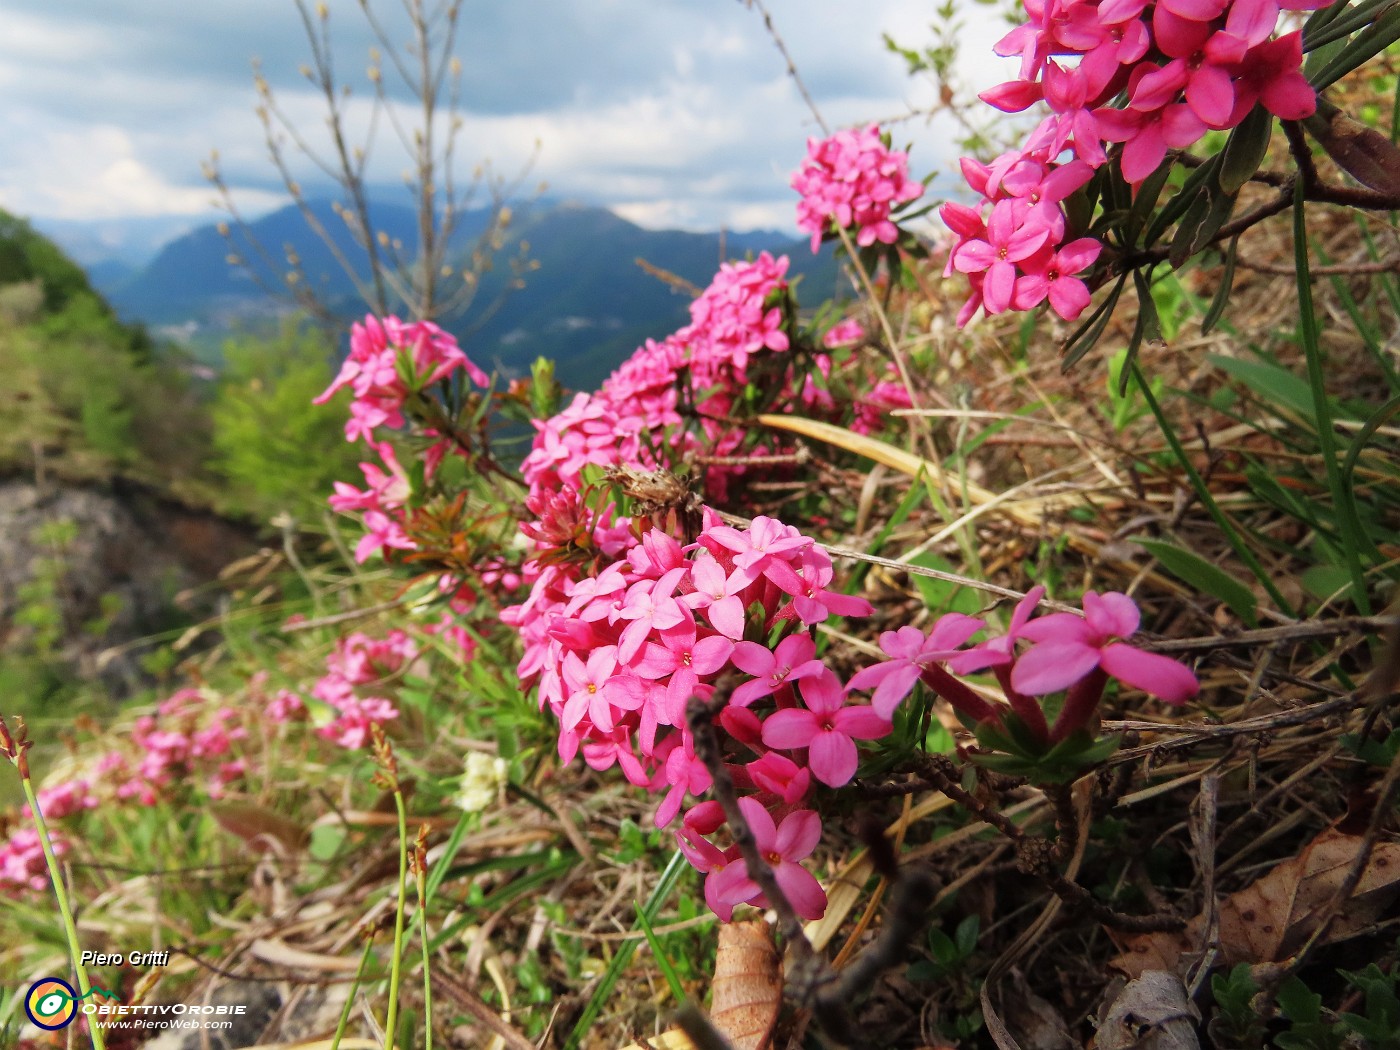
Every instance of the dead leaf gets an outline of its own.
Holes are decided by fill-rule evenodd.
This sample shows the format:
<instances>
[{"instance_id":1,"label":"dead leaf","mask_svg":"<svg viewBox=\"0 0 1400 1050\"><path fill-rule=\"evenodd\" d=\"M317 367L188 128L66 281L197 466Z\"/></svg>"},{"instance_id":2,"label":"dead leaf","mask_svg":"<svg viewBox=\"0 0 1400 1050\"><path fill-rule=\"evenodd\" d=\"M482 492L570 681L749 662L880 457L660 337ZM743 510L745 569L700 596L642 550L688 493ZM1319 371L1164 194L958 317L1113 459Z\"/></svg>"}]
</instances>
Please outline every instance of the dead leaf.
<instances>
[{"instance_id":1,"label":"dead leaf","mask_svg":"<svg viewBox=\"0 0 1400 1050\"><path fill-rule=\"evenodd\" d=\"M250 954L259 959L295 972L337 973L354 972L359 968L358 959L346 956L334 956L311 952L293 947L280 940L271 938L254 939L249 948Z\"/></svg>"},{"instance_id":2,"label":"dead leaf","mask_svg":"<svg viewBox=\"0 0 1400 1050\"><path fill-rule=\"evenodd\" d=\"M1147 970L1141 976L1124 986L1103 1014L1096 1038L1096 1050L1199 1050L1200 1044L1196 1032L1199 1012L1189 999L1181 978L1173 973L1160 970Z\"/></svg>"},{"instance_id":3,"label":"dead leaf","mask_svg":"<svg viewBox=\"0 0 1400 1050\"><path fill-rule=\"evenodd\" d=\"M1013 967L1011 972L1013 991L1003 995L1002 1010L1007 1025L1018 1033L1017 1040L1023 1050L1076 1050L1081 1045L1070 1033L1063 1018L1053 1005L1032 991L1019 969Z\"/></svg>"},{"instance_id":4,"label":"dead leaf","mask_svg":"<svg viewBox=\"0 0 1400 1050\"><path fill-rule=\"evenodd\" d=\"M244 840L248 845L267 849L268 842L259 843L260 839L270 839L292 852L298 851L306 846L309 841L309 832L305 827L266 808L252 803L234 802L211 803L209 809L216 822L226 830Z\"/></svg>"},{"instance_id":5,"label":"dead leaf","mask_svg":"<svg viewBox=\"0 0 1400 1050\"><path fill-rule=\"evenodd\" d=\"M736 1050L766 1050L780 1009L783 986L780 958L774 944L771 928L763 920L725 924L720 928L709 1018Z\"/></svg>"},{"instance_id":6,"label":"dead leaf","mask_svg":"<svg viewBox=\"0 0 1400 1050\"><path fill-rule=\"evenodd\" d=\"M1302 946L1324 918L1327 908L1357 857L1363 838L1329 828L1319 835L1299 855L1278 865L1264 877L1222 901L1218 908L1220 964L1275 962L1287 957ZM1380 843L1376 845L1351 897L1343 904L1325 939L1327 943L1342 941L1366 931L1400 892L1400 843ZM1159 933L1136 935L1120 942L1126 951L1110 964L1134 978L1149 970L1176 970L1180 956L1201 946L1205 917L1197 915L1180 934Z\"/></svg>"}]
</instances>

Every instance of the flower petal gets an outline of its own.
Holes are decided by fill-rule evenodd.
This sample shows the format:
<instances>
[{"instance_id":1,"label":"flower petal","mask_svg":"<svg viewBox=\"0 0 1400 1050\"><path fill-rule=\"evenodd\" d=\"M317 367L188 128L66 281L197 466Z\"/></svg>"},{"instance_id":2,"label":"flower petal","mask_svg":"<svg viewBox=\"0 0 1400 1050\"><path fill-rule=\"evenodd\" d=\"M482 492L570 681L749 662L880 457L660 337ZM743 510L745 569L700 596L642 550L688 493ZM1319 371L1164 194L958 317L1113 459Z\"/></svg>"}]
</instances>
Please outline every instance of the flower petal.
<instances>
[{"instance_id":1,"label":"flower petal","mask_svg":"<svg viewBox=\"0 0 1400 1050\"><path fill-rule=\"evenodd\" d=\"M1101 652L1101 665L1106 672L1121 681L1172 704L1182 704L1199 693L1200 686L1196 676L1186 667L1177 661L1160 654L1149 653L1122 643L1113 643Z\"/></svg>"},{"instance_id":2,"label":"flower petal","mask_svg":"<svg viewBox=\"0 0 1400 1050\"><path fill-rule=\"evenodd\" d=\"M1097 648L1078 642L1050 642L1037 645L1020 657L1012 669L1011 684L1016 691L1029 696L1044 695L1066 689L1092 671L1099 664L1100 654Z\"/></svg>"}]
</instances>

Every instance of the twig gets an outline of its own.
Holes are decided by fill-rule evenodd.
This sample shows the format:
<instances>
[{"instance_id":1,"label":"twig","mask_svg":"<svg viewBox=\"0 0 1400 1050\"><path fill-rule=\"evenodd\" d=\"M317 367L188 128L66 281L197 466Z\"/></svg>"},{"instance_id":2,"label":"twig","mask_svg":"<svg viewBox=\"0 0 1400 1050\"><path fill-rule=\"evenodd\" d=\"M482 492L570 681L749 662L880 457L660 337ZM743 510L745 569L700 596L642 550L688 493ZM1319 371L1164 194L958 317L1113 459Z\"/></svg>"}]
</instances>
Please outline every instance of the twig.
<instances>
[{"instance_id":1,"label":"twig","mask_svg":"<svg viewBox=\"0 0 1400 1050\"><path fill-rule=\"evenodd\" d=\"M734 841L743 856L749 877L759 886L770 905L777 912L779 931L794 957L794 984L814 988L826 967L824 961L815 953L803 929L802 921L779 885L771 867L758 849L753 833L745 820L738 804L738 794L725 762L713 719L728 703L730 691L722 682L709 703L695 697L691 700L687 715L696 754L712 777L714 797L719 801L728 821Z\"/></svg>"},{"instance_id":2,"label":"twig","mask_svg":"<svg viewBox=\"0 0 1400 1050\"><path fill-rule=\"evenodd\" d=\"M777 30L769 13L761 0L743 0L746 7L757 10L763 18L765 28L785 61L788 73L792 78L814 118L824 135L829 135L830 131L813 98L808 91L784 42Z\"/></svg>"},{"instance_id":3,"label":"twig","mask_svg":"<svg viewBox=\"0 0 1400 1050\"><path fill-rule=\"evenodd\" d=\"M432 984L437 994L471 1015L489 1028L512 1050L535 1050L535 1046L514 1028L504 1022L490 1005L463 983L435 968L431 975Z\"/></svg>"},{"instance_id":4,"label":"twig","mask_svg":"<svg viewBox=\"0 0 1400 1050\"><path fill-rule=\"evenodd\" d=\"M1276 627L1234 632L1222 635L1144 642L1141 647L1159 653L1187 652L1239 646L1251 647L1270 642L1319 638L1351 633L1368 633L1396 627L1400 622L1394 614L1387 615L1341 617L1334 619L1287 624Z\"/></svg>"},{"instance_id":5,"label":"twig","mask_svg":"<svg viewBox=\"0 0 1400 1050\"><path fill-rule=\"evenodd\" d=\"M1309 272L1314 276L1338 276L1370 274L1400 273L1400 256L1395 256L1385 260L1374 262L1362 262L1347 264L1339 264L1310 267ZM1284 265L1262 262L1253 262L1237 256L1236 265L1255 271L1272 275L1291 276L1297 271L1293 265Z\"/></svg>"},{"instance_id":6,"label":"twig","mask_svg":"<svg viewBox=\"0 0 1400 1050\"><path fill-rule=\"evenodd\" d=\"M681 1005L675 1016L675 1023L685 1034L697 1050L734 1050L733 1046L714 1025L706 1014L694 1003L687 1001Z\"/></svg>"}]
</instances>

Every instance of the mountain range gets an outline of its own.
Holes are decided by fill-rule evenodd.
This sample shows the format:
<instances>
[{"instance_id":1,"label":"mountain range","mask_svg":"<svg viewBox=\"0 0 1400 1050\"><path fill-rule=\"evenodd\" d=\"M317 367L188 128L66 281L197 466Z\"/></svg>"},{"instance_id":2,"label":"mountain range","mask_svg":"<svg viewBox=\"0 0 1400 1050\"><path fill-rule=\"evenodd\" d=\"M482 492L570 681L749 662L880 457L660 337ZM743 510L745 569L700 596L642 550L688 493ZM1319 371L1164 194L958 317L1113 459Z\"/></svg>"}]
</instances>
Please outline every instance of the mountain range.
<instances>
[{"instance_id":1,"label":"mountain range","mask_svg":"<svg viewBox=\"0 0 1400 1050\"><path fill-rule=\"evenodd\" d=\"M531 264L523 289L501 296L512 277L504 263L483 276L475 303L494 307L442 320L476 361L509 377L524 374L539 355L557 360L562 381L574 389L592 388L646 338L662 338L688 321L688 296L654 274L659 269L703 289L724 258L743 258L765 250L790 256L789 280L799 276L824 297L835 292L839 269L829 250L814 256L806 243L781 232L707 233L644 229L605 209L571 202L539 201L516 210L500 259L513 256L524 241ZM158 333L182 339L202 360L217 365L221 342L230 332L273 324L288 309L266 291L279 283L274 264L261 264L252 250L240 252L256 264L256 277L229 262L230 243L212 223L171 239L143 265L132 266L132 252L101 257L98 233L72 225L50 231L86 263L92 281L125 320L142 322ZM273 260L294 252L326 302L348 323L364 313L351 282L293 205L250 222L250 233ZM405 207L373 205L374 226L411 253L416 242L416 213ZM451 252L465 256L485 224L486 212L465 213ZM311 207L351 257L358 254L327 201Z\"/></svg>"}]
</instances>

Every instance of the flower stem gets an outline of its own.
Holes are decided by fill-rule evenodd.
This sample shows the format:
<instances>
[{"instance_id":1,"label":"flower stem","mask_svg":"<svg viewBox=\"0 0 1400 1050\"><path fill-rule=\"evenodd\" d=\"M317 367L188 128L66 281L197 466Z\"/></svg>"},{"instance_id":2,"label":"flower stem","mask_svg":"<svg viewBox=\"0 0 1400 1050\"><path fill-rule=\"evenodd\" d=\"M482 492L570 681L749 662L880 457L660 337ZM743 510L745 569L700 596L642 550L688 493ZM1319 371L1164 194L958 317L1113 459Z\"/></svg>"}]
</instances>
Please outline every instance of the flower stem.
<instances>
[{"instance_id":1,"label":"flower stem","mask_svg":"<svg viewBox=\"0 0 1400 1050\"><path fill-rule=\"evenodd\" d=\"M999 721L999 714L994 706L980 697L969 687L940 666L932 663L922 669L921 681L959 712L979 723Z\"/></svg>"},{"instance_id":2,"label":"flower stem","mask_svg":"<svg viewBox=\"0 0 1400 1050\"><path fill-rule=\"evenodd\" d=\"M57 900L68 943L71 958L81 995L85 999L92 990L85 968L82 963L82 952L74 920L65 889L62 871L53 850L47 828L27 768L21 771L21 783L32 814L32 821L37 831ZM100 1026L94 1018L89 1022L89 1034L95 1050L105 1050L105 1039Z\"/></svg>"},{"instance_id":3,"label":"flower stem","mask_svg":"<svg viewBox=\"0 0 1400 1050\"><path fill-rule=\"evenodd\" d=\"M396 806L398 822L400 867L397 888L394 940L391 961L389 995L385 1027L386 1050L394 1050L403 949L407 884L408 849L406 810L402 792L396 783L393 792Z\"/></svg>"},{"instance_id":4,"label":"flower stem","mask_svg":"<svg viewBox=\"0 0 1400 1050\"><path fill-rule=\"evenodd\" d=\"M1095 667L1091 672L1072 686L1051 731L1050 738L1052 743L1059 743L1078 729L1086 727L1096 710L1109 676L1099 667Z\"/></svg>"}]
</instances>

